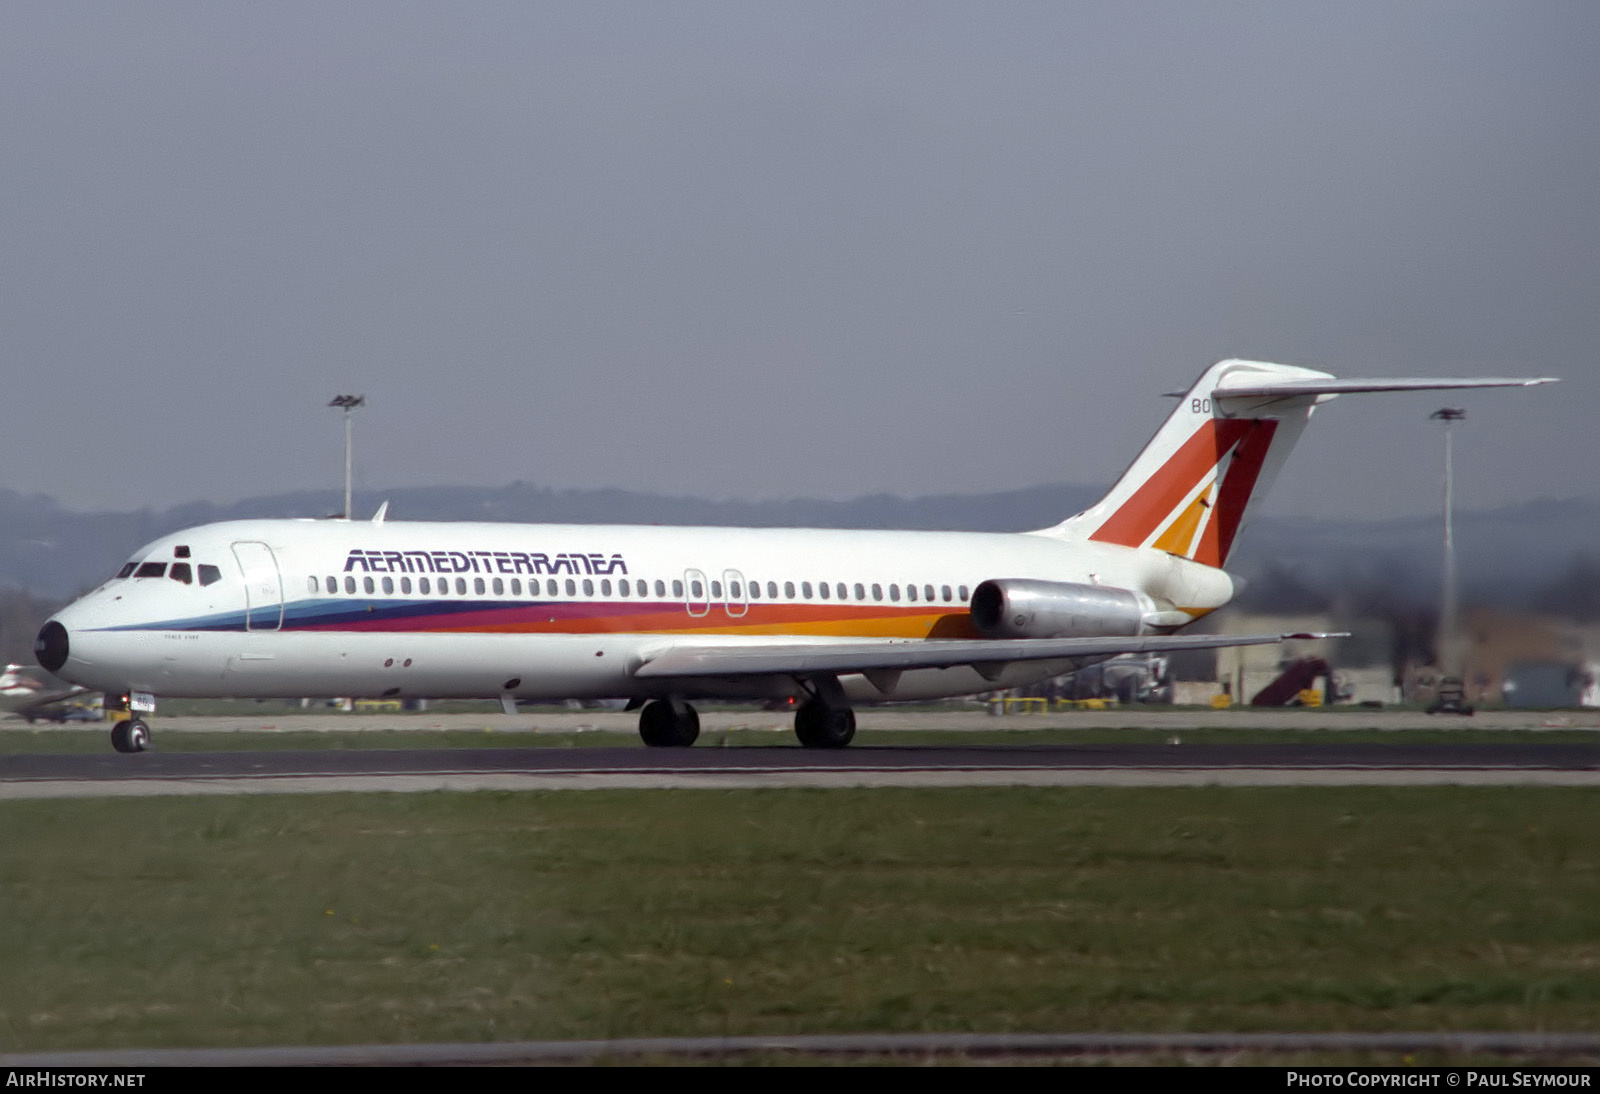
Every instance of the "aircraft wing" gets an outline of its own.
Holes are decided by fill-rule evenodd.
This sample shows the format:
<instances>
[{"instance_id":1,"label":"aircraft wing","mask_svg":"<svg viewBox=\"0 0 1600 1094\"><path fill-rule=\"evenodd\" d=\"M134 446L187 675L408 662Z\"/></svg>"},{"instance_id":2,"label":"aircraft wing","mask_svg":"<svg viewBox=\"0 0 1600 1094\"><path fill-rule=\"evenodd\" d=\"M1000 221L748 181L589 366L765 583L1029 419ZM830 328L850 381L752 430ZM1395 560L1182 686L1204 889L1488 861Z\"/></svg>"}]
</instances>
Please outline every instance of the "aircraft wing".
<instances>
[{"instance_id":1,"label":"aircraft wing","mask_svg":"<svg viewBox=\"0 0 1600 1094\"><path fill-rule=\"evenodd\" d=\"M20 714L76 698L97 693L88 688L64 684L57 688L33 691L7 696L0 696L0 711Z\"/></svg>"},{"instance_id":2,"label":"aircraft wing","mask_svg":"<svg viewBox=\"0 0 1600 1094\"><path fill-rule=\"evenodd\" d=\"M633 672L639 678L703 677L708 676L842 674L972 666L985 676L1008 663L1110 656L1126 653L1154 653L1275 643L1288 639L1321 639L1343 635L1302 632L1235 636L1214 635L1118 636L1088 638L972 640L968 639L767 645L672 646L646 661Z\"/></svg>"}]
</instances>

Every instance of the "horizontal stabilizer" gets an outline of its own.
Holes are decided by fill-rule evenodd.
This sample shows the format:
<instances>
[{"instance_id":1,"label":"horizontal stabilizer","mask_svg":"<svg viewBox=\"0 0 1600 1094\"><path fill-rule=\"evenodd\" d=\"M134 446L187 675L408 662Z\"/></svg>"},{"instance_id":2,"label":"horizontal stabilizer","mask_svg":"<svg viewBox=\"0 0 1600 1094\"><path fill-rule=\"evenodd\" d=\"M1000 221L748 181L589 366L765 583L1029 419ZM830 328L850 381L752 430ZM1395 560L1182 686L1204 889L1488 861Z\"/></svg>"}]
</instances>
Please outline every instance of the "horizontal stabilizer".
<instances>
[{"instance_id":1,"label":"horizontal stabilizer","mask_svg":"<svg viewBox=\"0 0 1600 1094\"><path fill-rule=\"evenodd\" d=\"M673 646L634 670L637 678L701 677L705 676L841 674L986 665L1002 663L1108 657L1124 653L1155 653L1276 643L1288 639L1313 639L1347 637L1343 634L1283 633L1250 635L1116 636L1081 638L993 640L940 640L885 642Z\"/></svg>"},{"instance_id":2,"label":"horizontal stabilizer","mask_svg":"<svg viewBox=\"0 0 1600 1094\"><path fill-rule=\"evenodd\" d=\"M1230 377L1224 377L1212 391L1212 397L1219 399L1243 399L1350 394L1354 393L1415 391L1505 387L1528 387L1557 382L1555 378L1503 378L1499 377L1459 378L1412 377L1408 378L1333 378L1283 379L1263 382L1258 374L1239 373L1236 384L1229 384Z\"/></svg>"}]
</instances>

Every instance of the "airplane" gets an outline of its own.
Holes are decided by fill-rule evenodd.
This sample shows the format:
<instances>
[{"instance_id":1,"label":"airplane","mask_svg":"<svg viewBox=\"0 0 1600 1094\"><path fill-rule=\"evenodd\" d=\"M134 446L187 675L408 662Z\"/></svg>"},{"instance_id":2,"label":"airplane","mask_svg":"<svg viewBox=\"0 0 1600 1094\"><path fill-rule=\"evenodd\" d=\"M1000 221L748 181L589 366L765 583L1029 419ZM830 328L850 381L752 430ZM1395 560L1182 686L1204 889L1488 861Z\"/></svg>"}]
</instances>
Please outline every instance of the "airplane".
<instances>
[{"instance_id":1,"label":"airplane","mask_svg":"<svg viewBox=\"0 0 1600 1094\"><path fill-rule=\"evenodd\" d=\"M64 721L74 717L86 717L90 708L79 706L61 706L71 700L82 699L93 694L89 689L57 681L47 683L27 674L25 666L9 662L0 673L0 711L22 717L30 724L37 720Z\"/></svg>"},{"instance_id":2,"label":"airplane","mask_svg":"<svg viewBox=\"0 0 1600 1094\"><path fill-rule=\"evenodd\" d=\"M795 732L804 747L843 748L855 735L854 701L939 699L1025 685L1120 655L1270 643L1301 635L1184 635L1178 631L1228 603L1241 585L1224 567L1246 518L1273 481L1316 406L1340 394L1537 385L1550 378L1342 379L1312 368L1230 359L1206 369L1105 497L1055 526L1021 534L388 521L386 504L372 520L251 520L207 525L163 536L138 551L111 580L57 613L40 629L34 652L45 670L101 692L121 715L110 735L118 752L151 748L149 722L158 697L498 697L508 714L519 700L627 699L647 746L691 746L700 730L692 699L795 700Z\"/></svg>"}]
</instances>

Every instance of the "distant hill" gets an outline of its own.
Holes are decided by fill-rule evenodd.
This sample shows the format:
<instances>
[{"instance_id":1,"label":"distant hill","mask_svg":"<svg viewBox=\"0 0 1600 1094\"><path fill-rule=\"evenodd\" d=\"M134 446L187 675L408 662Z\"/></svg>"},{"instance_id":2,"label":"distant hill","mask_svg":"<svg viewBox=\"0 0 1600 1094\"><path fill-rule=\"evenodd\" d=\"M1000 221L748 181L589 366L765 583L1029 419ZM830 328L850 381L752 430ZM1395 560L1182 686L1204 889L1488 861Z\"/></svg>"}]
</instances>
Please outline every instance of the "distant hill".
<instances>
[{"instance_id":1,"label":"distant hill","mask_svg":"<svg viewBox=\"0 0 1600 1094\"><path fill-rule=\"evenodd\" d=\"M613 489L564 491L517 482L503 487L432 487L360 492L355 512L368 515L388 499L391 519L932 529L1018 531L1052 524L1095 501L1101 489L1060 483L982 495L870 496L841 501L809 499L752 502L673 497ZM65 600L110 575L143 543L177 529L216 521L269 517L321 517L337 511L342 500L335 490L288 493L222 505L198 502L158 511L75 513L47 496L0 490L0 585ZM1357 586L1431 604L1438 594L1440 519L1435 516L1371 522L1262 518L1247 530L1229 567L1255 582L1253 597L1323 595ZM1600 504L1542 500L1494 510L1457 515L1458 558L1467 598L1501 604L1522 603L1590 547L1600 523Z\"/></svg>"}]
</instances>

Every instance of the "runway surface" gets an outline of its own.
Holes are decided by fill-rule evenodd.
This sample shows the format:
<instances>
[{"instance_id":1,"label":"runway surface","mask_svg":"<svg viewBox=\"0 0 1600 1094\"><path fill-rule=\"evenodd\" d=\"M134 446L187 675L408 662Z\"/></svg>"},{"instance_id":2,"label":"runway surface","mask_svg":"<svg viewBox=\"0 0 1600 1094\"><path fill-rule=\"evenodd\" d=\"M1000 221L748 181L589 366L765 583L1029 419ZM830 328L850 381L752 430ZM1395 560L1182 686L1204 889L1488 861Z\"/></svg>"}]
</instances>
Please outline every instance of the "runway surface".
<instances>
[{"instance_id":1,"label":"runway surface","mask_svg":"<svg viewBox=\"0 0 1600 1094\"><path fill-rule=\"evenodd\" d=\"M1000 745L855 747L834 751L782 746L647 749L639 747L279 751L61 755L35 754L0 757L0 800L42 797L381 791L643 788L714 789L758 787L1007 786L1103 785L1107 786L1460 784L1600 786L1600 743L1541 742L1532 733L1527 743L1453 744L1293 742L1254 744Z\"/></svg>"}]
</instances>

